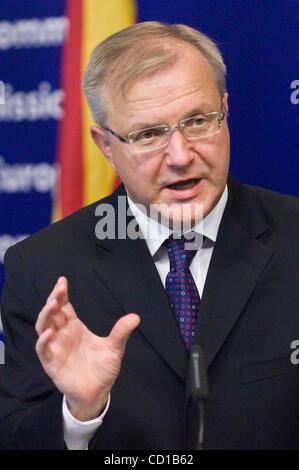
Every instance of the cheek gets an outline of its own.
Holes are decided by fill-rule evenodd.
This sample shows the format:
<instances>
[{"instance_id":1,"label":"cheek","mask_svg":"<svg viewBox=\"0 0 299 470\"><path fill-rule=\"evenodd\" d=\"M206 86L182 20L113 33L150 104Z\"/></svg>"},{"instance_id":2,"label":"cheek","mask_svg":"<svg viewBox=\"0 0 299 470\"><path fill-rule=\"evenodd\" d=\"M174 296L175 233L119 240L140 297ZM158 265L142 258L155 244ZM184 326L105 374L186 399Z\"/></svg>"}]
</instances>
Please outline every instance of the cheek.
<instances>
[{"instance_id":1,"label":"cheek","mask_svg":"<svg viewBox=\"0 0 299 470\"><path fill-rule=\"evenodd\" d=\"M212 174L216 179L221 181L224 177L226 179L229 167L229 155L230 151L229 146L229 139L223 138L219 140L219 142L209 148L206 149L206 160Z\"/></svg>"},{"instance_id":2,"label":"cheek","mask_svg":"<svg viewBox=\"0 0 299 470\"><path fill-rule=\"evenodd\" d=\"M126 147L124 147L126 144L119 145L118 141L116 144L112 145L111 149L112 153L112 161L115 169L118 173L121 179L124 181L132 175L133 175L134 162L132 157L129 153Z\"/></svg>"},{"instance_id":3,"label":"cheek","mask_svg":"<svg viewBox=\"0 0 299 470\"><path fill-rule=\"evenodd\" d=\"M125 185L128 193L134 201L142 203L146 205L150 202L154 202L158 191L159 168L151 162L143 161L133 156L123 156L123 161L116 161L117 170L121 179Z\"/></svg>"},{"instance_id":4,"label":"cheek","mask_svg":"<svg viewBox=\"0 0 299 470\"><path fill-rule=\"evenodd\" d=\"M208 169L210 174L216 174L221 172L227 165L227 154L226 149L221 145L211 144L207 144L201 148L200 155L200 160L205 164Z\"/></svg>"},{"instance_id":5,"label":"cheek","mask_svg":"<svg viewBox=\"0 0 299 470\"><path fill-rule=\"evenodd\" d=\"M131 158L130 163L131 179L133 178L138 186L141 186L148 191L154 191L158 184L159 177L161 170L161 166L159 159L136 156L135 158Z\"/></svg>"}]
</instances>

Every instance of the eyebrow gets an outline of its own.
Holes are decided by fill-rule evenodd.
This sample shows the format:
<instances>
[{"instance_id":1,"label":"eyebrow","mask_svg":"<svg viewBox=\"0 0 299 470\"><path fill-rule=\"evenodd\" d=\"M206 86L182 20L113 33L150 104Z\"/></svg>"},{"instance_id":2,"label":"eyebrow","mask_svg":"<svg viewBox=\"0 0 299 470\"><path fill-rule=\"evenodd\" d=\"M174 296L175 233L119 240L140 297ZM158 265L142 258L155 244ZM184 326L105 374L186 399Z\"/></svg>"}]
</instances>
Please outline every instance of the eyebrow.
<instances>
[{"instance_id":1,"label":"eyebrow","mask_svg":"<svg viewBox=\"0 0 299 470\"><path fill-rule=\"evenodd\" d=\"M179 122L190 117L200 114L206 114L212 112L218 112L220 111L216 109L215 110L213 105L206 103L201 104L201 105L194 108L187 113L183 114ZM142 130L142 129L153 128L163 125L169 125L164 121L156 122L154 123L146 121L142 121L144 122L135 122L131 127L130 125L130 129L127 133L127 135L131 132Z\"/></svg>"},{"instance_id":2,"label":"eyebrow","mask_svg":"<svg viewBox=\"0 0 299 470\"><path fill-rule=\"evenodd\" d=\"M213 105L205 103L203 103L203 104L194 108L189 112L185 114L185 118L184 116L181 120L194 116L198 114L206 114L212 112L219 112L219 110L215 109L215 107Z\"/></svg>"}]
</instances>

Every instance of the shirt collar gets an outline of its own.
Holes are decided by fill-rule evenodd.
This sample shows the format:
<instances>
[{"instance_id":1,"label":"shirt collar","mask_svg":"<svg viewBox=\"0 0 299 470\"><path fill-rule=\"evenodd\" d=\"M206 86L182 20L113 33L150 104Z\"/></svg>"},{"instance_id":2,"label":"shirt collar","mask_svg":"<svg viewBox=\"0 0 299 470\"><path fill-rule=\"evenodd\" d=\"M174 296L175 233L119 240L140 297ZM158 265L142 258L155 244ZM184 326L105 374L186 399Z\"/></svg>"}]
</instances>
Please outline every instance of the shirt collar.
<instances>
[{"instance_id":1,"label":"shirt collar","mask_svg":"<svg viewBox=\"0 0 299 470\"><path fill-rule=\"evenodd\" d=\"M128 197L128 203L131 210L138 223L141 232L146 242L152 256L154 256L163 243L172 234L172 230L168 227L160 223L154 219L148 216ZM220 199L213 209L203 220L193 227L193 231L208 238L214 242L216 241L218 231L222 217L228 198L228 190L226 186Z\"/></svg>"}]
</instances>

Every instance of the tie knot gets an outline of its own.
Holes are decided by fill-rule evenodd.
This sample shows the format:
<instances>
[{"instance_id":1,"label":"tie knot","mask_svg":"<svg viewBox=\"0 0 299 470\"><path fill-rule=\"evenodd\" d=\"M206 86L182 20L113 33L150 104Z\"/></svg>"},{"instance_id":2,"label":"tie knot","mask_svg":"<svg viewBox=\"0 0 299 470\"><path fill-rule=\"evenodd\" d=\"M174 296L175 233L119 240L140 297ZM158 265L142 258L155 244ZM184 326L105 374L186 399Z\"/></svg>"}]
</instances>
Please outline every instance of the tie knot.
<instances>
[{"instance_id":1,"label":"tie knot","mask_svg":"<svg viewBox=\"0 0 299 470\"><path fill-rule=\"evenodd\" d=\"M190 245L192 241L183 237L179 239L169 238L167 241L168 250L168 254L170 262L170 270L174 271L178 271L184 269L188 269L195 255L197 250L193 249L186 249L186 246Z\"/></svg>"}]
</instances>

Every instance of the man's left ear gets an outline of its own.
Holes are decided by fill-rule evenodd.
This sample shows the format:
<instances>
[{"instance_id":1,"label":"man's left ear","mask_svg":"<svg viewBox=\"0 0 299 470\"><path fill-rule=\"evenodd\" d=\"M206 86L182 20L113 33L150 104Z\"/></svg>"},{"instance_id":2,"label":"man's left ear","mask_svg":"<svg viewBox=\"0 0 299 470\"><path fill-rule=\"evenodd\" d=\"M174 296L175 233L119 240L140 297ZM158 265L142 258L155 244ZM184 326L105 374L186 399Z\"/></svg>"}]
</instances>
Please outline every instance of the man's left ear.
<instances>
[{"instance_id":1,"label":"man's left ear","mask_svg":"<svg viewBox=\"0 0 299 470\"><path fill-rule=\"evenodd\" d=\"M110 141L104 129L101 128L95 125L93 125L90 129L91 136L93 140L93 141L100 150L102 152L109 162L113 169L115 169L114 163L113 160L111 146Z\"/></svg>"}]
</instances>

